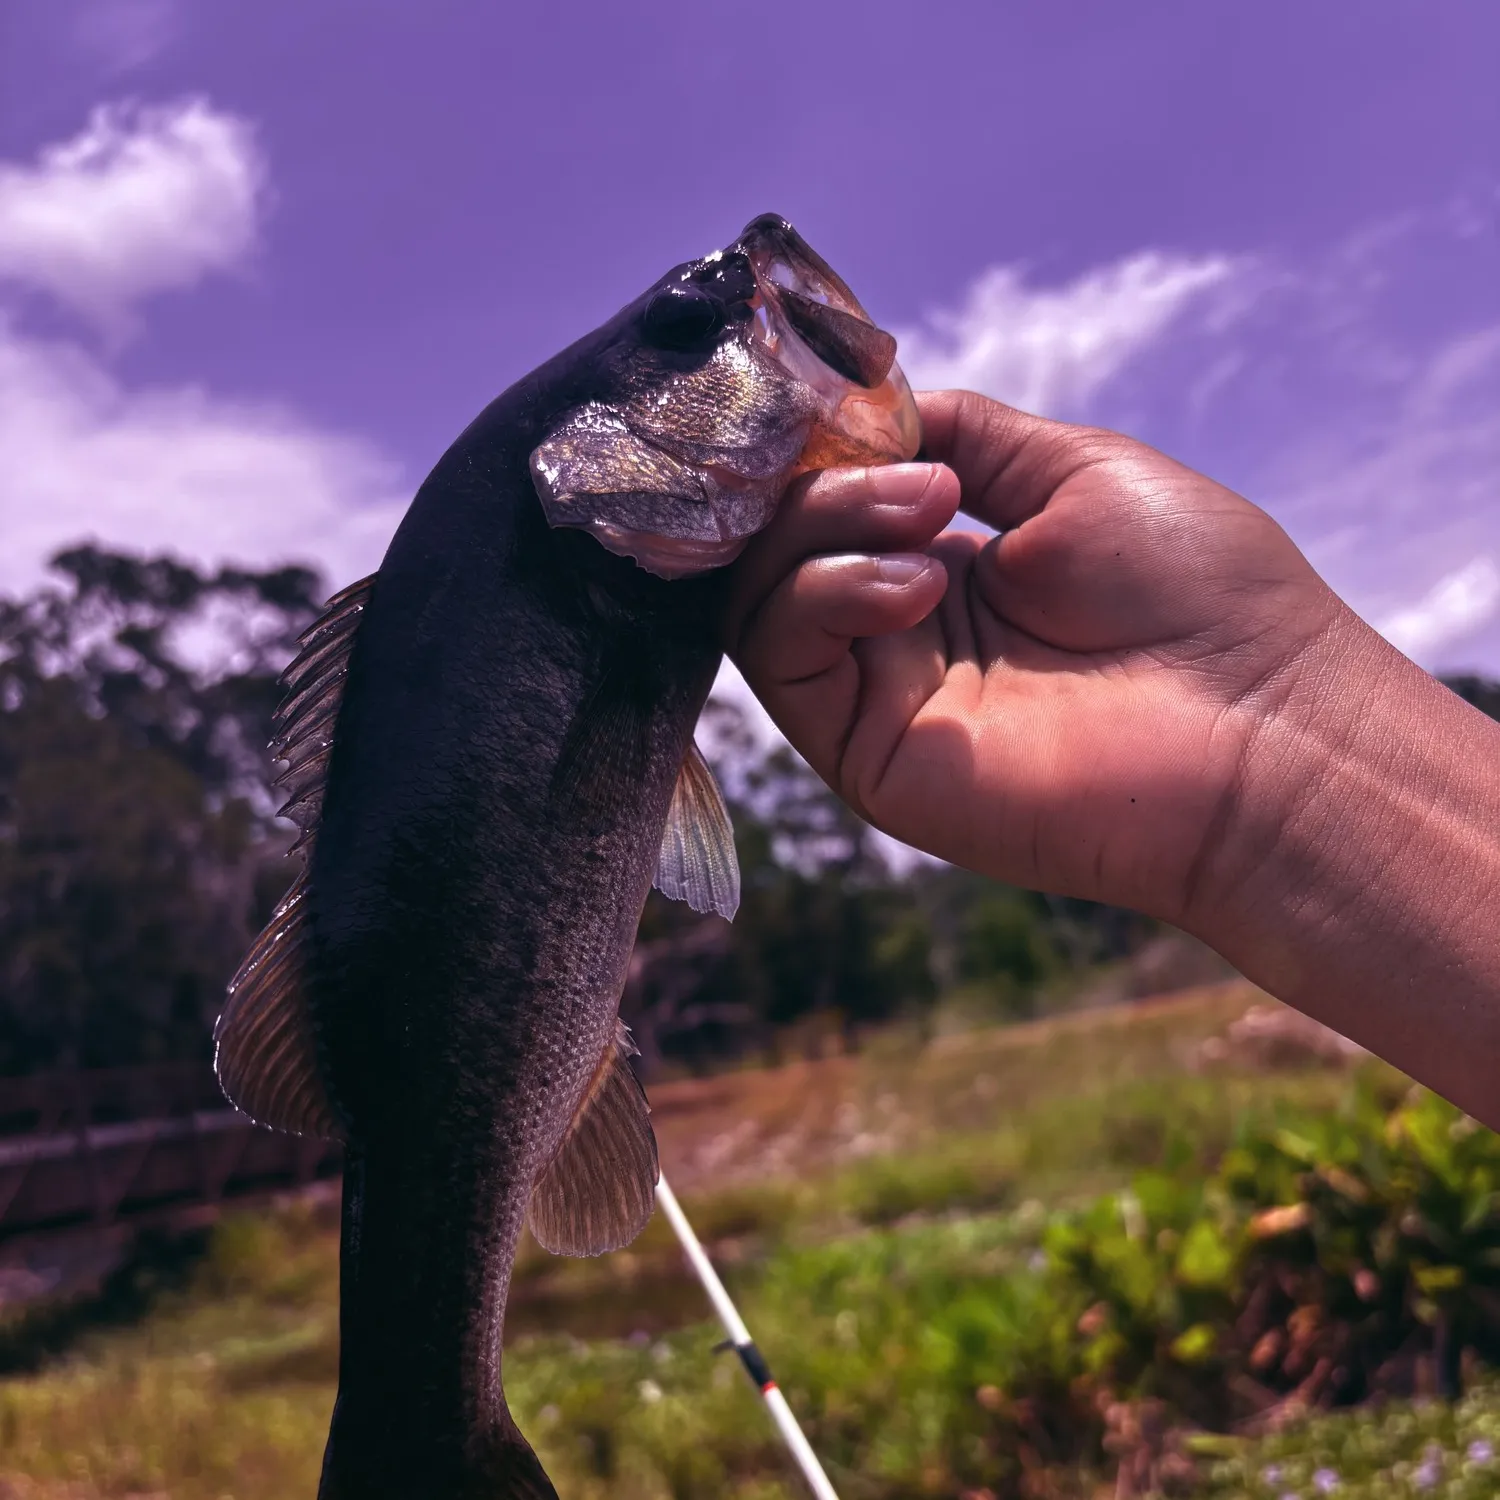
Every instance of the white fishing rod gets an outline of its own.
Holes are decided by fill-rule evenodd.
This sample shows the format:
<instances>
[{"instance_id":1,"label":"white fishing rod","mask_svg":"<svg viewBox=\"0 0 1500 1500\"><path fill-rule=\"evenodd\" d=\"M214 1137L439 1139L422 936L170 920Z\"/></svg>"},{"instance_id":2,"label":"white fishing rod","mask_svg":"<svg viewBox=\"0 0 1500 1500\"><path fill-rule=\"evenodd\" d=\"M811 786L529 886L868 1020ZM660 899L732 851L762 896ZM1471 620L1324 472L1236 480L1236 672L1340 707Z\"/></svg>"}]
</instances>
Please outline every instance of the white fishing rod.
<instances>
[{"instance_id":1,"label":"white fishing rod","mask_svg":"<svg viewBox=\"0 0 1500 1500\"><path fill-rule=\"evenodd\" d=\"M712 1303L748 1376L759 1390L780 1433L817 1500L839 1500L836 1493L737 1310L664 1176L658 1179L656 1197Z\"/></svg>"}]
</instances>

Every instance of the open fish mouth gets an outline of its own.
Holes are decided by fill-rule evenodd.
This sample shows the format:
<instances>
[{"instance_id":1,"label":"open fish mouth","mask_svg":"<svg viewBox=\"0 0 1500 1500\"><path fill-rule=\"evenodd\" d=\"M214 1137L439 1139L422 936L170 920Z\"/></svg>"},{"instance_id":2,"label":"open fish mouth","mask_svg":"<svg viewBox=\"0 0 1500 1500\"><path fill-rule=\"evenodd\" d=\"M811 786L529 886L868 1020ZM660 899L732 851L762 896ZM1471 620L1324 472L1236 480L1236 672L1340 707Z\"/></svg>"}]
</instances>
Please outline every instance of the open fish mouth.
<instances>
[{"instance_id":1,"label":"open fish mouth","mask_svg":"<svg viewBox=\"0 0 1500 1500\"><path fill-rule=\"evenodd\" d=\"M920 421L910 388L896 360L896 340L873 322L847 285L785 219L763 214L748 225L732 249L748 257L758 289L753 302L752 337L794 377L820 395L826 410L816 419L792 474L839 465L897 462L912 458L920 445Z\"/></svg>"},{"instance_id":2,"label":"open fish mouth","mask_svg":"<svg viewBox=\"0 0 1500 1500\"><path fill-rule=\"evenodd\" d=\"M920 444L920 422L911 391L895 360L896 340L872 321L848 287L784 219L765 214L750 223L735 243L673 273L648 296L635 328L647 378L625 401L598 400L575 409L531 455L534 482L551 524L586 528L608 551L630 557L650 573L672 580L726 566L771 519L789 483L802 473L837 466L879 464L913 458Z\"/></svg>"}]
</instances>

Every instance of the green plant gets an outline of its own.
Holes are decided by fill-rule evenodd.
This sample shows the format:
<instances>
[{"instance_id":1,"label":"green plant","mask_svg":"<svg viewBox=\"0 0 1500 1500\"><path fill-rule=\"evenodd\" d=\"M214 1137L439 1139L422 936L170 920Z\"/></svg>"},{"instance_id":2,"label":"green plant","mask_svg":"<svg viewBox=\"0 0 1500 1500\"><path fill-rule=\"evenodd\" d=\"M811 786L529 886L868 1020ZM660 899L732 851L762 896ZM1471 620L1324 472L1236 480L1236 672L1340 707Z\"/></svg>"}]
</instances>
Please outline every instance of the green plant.
<instances>
[{"instance_id":1,"label":"green plant","mask_svg":"<svg viewBox=\"0 0 1500 1500\"><path fill-rule=\"evenodd\" d=\"M1106 1195L1084 1211L1058 1217L1047 1229L1045 1290L1055 1324L1072 1330L1062 1355L1020 1370L1015 1388L1037 1396L1065 1385L1073 1401L1089 1395L1109 1431L1078 1427L1079 1452L1101 1441L1155 1484L1163 1481L1160 1461L1181 1456L1183 1431L1276 1422L1301 1409L1350 1405L1375 1395L1458 1394L1465 1372L1495 1364L1500 1348L1500 1140L1443 1101L1416 1089L1390 1113L1365 1089L1339 1113L1251 1120L1209 1177L1182 1168L1140 1174L1130 1190Z\"/></svg>"}]
</instances>

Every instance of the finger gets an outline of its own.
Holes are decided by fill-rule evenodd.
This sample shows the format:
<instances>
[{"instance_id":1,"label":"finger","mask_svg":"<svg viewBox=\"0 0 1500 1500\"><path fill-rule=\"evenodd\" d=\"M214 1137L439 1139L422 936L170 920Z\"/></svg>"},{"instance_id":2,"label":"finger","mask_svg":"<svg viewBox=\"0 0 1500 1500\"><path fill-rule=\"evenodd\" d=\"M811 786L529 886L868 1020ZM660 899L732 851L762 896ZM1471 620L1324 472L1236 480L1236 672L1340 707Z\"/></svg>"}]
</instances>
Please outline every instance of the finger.
<instances>
[{"instance_id":1,"label":"finger","mask_svg":"<svg viewBox=\"0 0 1500 1500\"><path fill-rule=\"evenodd\" d=\"M924 455L930 460L952 467L962 486L962 510L997 530L1016 526L1042 509L1050 496L1067 480L1084 469L1118 455L1128 441L1105 431L1046 420L967 391L920 392L917 397L922 419Z\"/></svg>"},{"instance_id":2,"label":"finger","mask_svg":"<svg viewBox=\"0 0 1500 1500\"><path fill-rule=\"evenodd\" d=\"M861 552L866 554L920 550L949 523L958 508L959 484L952 472L937 465L907 464L865 469L845 469L820 472L792 486L769 526L755 538L733 569L725 635L731 651L765 598L805 559L816 554Z\"/></svg>"},{"instance_id":3,"label":"finger","mask_svg":"<svg viewBox=\"0 0 1500 1500\"><path fill-rule=\"evenodd\" d=\"M955 703L977 704L983 690L984 670L976 652L969 617L969 571L983 539L966 532L949 532L937 538L928 553L942 565L946 586L937 608L912 627L855 640L850 649L858 670L858 702L844 743L837 788L869 821L882 825L874 809L884 777L900 744L925 707L941 692Z\"/></svg>"},{"instance_id":4,"label":"finger","mask_svg":"<svg viewBox=\"0 0 1500 1500\"><path fill-rule=\"evenodd\" d=\"M1136 647L1160 638L1164 605L1175 606L1183 585L1172 574L1190 555L1190 538L1172 538L1177 545L1163 546L1138 524L1132 529L1128 510L1099 504L1074 506L1064 500L1045 513L992 539L975 562L974 592L990 614L1037 639L1068 651L1087 652Z\"/></svg>"},{"instance_id":5,"label":"finger","mask_svg":"<svg viewBox=\"0 0 1500 1500\"><path fill-rule=\"evenodd\" d=\"M847 653L851 640L903 630L926 616L941 600L947 579L942 564L923 554L902 553L890 555L843 554L810 559L794 570L771 595L747 631L735 658L751 687L772 689L809 680L828 670Z\"/></svg>"},{"instance_id":6,"label":"finger","mask_svg":"<svg viewBox=\"0 0 1500 1500\"><path fill-rule=\"evenodd\" d=\"M947 576L941 564L920 553L888 556L838 555L807 560L779 585L754 618L734 656L744 678L789 739L822 775L833 781L841 746L846 743L859 701L859 668L850 652L853 640L904 633L932 613L944 594Z\"/></svg>"},{"instance_id":7,"label":"finger","mask_svg":"<svg viewBox=\"0 0 1500 1500\"><path fill-rule=\"evenodd\" d=\"M983 664L989 657L981 651L976 631L972 582L975 563L987 545L986 538L972 532L952 530L939 537L930 551L943 562L949 585L937 612L945 644L945 652L952 671L960 678L972 673L976 681L983 676Z\"/></svg>"},{"instance_id":8,"label":"finger","mask_svg":"<svg viewBox=\"0 0 1500 1500\"><path fill-rule=\"evenodd\" d=\"M1091 652L1141 648L1195 634L1206 627L1222 626L1243 597L1254 601L1253 615L1262 615L1269 585L1260 560L1268 557L1279 566L1280 549L1266 550L1265 541L1275 523L1233 493L1142 448L1131 458L1090 473L1057 495L1044 512L990 541L975 569L976 592L995 614L1029 635L1071 652ZM1225 558L1231 559L1228 576L1239 584L1226 590Z\"/></svg>"}]
</instances>

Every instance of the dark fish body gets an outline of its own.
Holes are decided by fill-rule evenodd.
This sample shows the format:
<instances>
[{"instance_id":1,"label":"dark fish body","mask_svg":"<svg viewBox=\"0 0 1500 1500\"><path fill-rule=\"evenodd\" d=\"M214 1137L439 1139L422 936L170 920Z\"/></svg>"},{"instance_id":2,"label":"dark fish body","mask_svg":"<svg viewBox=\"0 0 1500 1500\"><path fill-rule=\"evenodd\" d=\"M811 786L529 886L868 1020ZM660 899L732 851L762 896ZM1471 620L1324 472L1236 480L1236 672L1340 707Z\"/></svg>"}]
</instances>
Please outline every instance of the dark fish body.
<instances>
[{"instance_id":1,"label":"dark fish body","mask_svg":"<svg viewBox=\"0 0 1500 1500\"><path fill-rule=\"evenodd\" d=\"M640 911L652 882L671 793L719 659L703 585L656 580L576 532L551 532L532 496L523 453L474 482L465 462L449 460L422 492L385 563L355 649L312 872L313 996L352 997L327 1006L322 1035L331 1093L354 1127L358 1192L351 1193L343 1256L345 1349L328 1463L329 1495L462 1495L465 1474L494 1485L516 1456L514 1431L500 1398L499 1343L510 1268L533 1180L557 1147L581 1092L615 1033L617 1005ZM646 750L618 788L601 779L575 814L563 816L550 792L558 750L622 650L639 658L625 712L639 718ZM570 573L580 562L623 577L606 619Z\"/></svg>"},{"instance_id":2,"label":"dark fish body","mask_svg":"<svg viewBox=\"0 0 1500 1500\"><path fill-rule=\"evenodd\" d=\"M340 1381L320 1493L327 1500L497 1499L555 1494L502 1398L499 1352L511 1269L523 1224L552 1250L591 1254L627 1242L650 1215L656 1148L616 1014L640 913L653 880L698 906L732 911L721 866L729 829L691 737L719 663L720 565L764 520L810 449L887 460L916 448L909 394L845 288L810 254L798 286L832 288L830 308L799 309L787 326L751 230L735 251L678 269L610 322L502 395L460 436L419 491L374 579L339 598L293 668L277 747L309 850L307 868L236 979L219 1030L219 1070L229 1095L260 1120L347 1141L342 1247ZM898 418L872 440L869 412L830 418L846 389L881 393Z\"/></svg>"}]
</instances>

